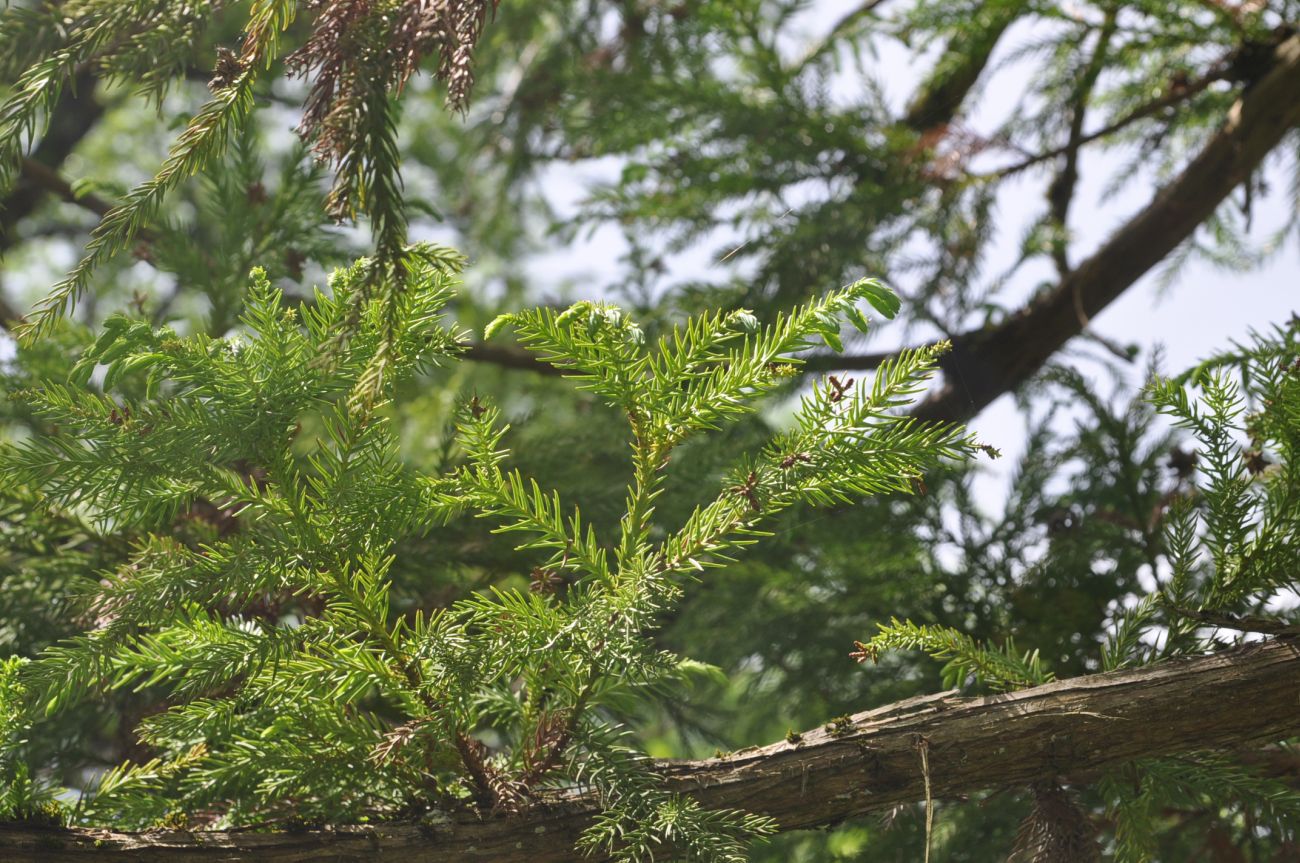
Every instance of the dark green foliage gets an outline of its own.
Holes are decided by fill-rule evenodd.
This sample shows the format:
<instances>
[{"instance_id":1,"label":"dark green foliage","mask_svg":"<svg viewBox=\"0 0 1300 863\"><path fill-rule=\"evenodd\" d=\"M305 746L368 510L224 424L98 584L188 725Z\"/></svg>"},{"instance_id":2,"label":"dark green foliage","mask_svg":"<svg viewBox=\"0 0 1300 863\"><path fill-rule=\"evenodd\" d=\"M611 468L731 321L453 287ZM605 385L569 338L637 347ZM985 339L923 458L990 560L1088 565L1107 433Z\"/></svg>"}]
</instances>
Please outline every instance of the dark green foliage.
<instances>
[{"instance_id":1,"label":"dark green foliage","mask_svg":"<svg viewBox=\"0 0 1300 863\"><path fill-rule=\"evenodd\" d=\"M355 289L352 309L329 351L337 350L358 324L364 303L377 297L386 311L379 346L355 388L353 408L370 408L391 369L402 294L409 276L402 261L408 233L396 142L397 109L393 100L427 53L439 55L438 76L448 83L450 103L464 107L472 80L471 53L494 3L489 0L452 0L439 4L345 0L329 3L300 3L295 0L255 0L247 11L240 51L217 46L210 98L191 118L153 178L133 188L96 226L83 258L66 278L55 285L20 331L29 338L48 332L53 323L85 293L96 270L142 235L157 216L166 196L222 153L250 123L261 75L280 57L284 33L292 27L301 5L315 15L310 36L288 59L292 74L315 77L301 129L319 155L338 169L327 210L338 220L366 213L376 242L370 275ZM0 21L0 48L16 58L28 57L30 65L11 64L12 91L0 104L0 191L9 191L21 166L24 148L39 136L67 81L82 67L94 68L104 79L129 79L159 104L176 79L184 77L203 44L204 26L224 4L87 1L63 8L54 5L6 10ZM27 44L43 47L48 54L29 54Z\"/></svg>"},{"instance_id":2,"label":"dark green foliage","mask_svg":"<svg viewBox=\"0 0 1300 863\"><path fill-rule=\"evenodd\" d=\"M1111 607L1114 622L1101 647L1101 667L1113 669L1212 649L1223 632L1212 625L1250 631L1253 621L1278 627L1293 623L1293 612L1281 617L1268 613L1268 603L1293 583L1300 531L1295 503L1300 481L1290 465L1296 451L1300 401L1299 330L1294 322L1236 354L1205 363L1185 377L1192 383L1156 378L1146 398L1194 436L1200 482L1164 494L1146 525L1134 524L1133 529L1161 533L1148 547L1157 588L1127 608ZM1238 812L1266 828L1275 843L1292 843L1300 801L1296 789L1224 757L1207 754L1133 764L1101 780L1098 789L1115 821L1116 860L1164 859L1159 820L1171 811L1217 809L1220 824L1233 826ZM969 679L998 690L1036 685L1052 678L1041 666L1037 650L1020 656L1009 637L1000 651L982 646L956 630L894 621L868 642L859 644L859 660L877 659L883 650L918 649L947 662L943 669L945 686L961 685ZM1257 409L1244 422L1243 389ZM1230 826L1237 842L1252 841ZM1234 366L1240 385L1223 371Z\"/></svg>"},{"instance_id":3,"label":"dark green foliage","mask_svg":"<svg viewBox=\"0 0 1300 863\"><path fill-rule=\"evenodd\" d=\"M796 355L861 345L867 307L928 332L958 335L1006 319L1015 280L1078 262L1071 210L1082 152L1113 148L1125 161L1107 183L1116 191L1170 176L1207 139L1300 21L1295 0L1245 4L946 2L868 4L810 29L807 1L554 3L401 1L219 2L10 2L0 14L0 194L13 191L73 82L91 82L107 118L64 166L74 190L115 200L80 261L21 329L28 336L0 366L0 659L0 817L137 827L349 822L467 808L506 816L582 785L606 808L583 847L662 857L666 837L699 860L904 860L1001 861L1064 818L1097 826L1096 846L1120 859L1191 859L1216 842L1262 860L1295 854L1296 791L1259 767L1286 743L1241 763L1213 753L1135 763L1087 789L1013 789L938 805L931 837L921 807L746 847L773 826L743 813L703 811L654 787L648 756L709 755L837 724L833 717L947 686L985 693L1202 651L1239 638L1230 626L1288 626L1296 615L1275 602L1295 585L1298 398L1293 324L1150 388L1142 399L1055 366L1019 394L1029 440L1000 511L989 512L966 434L900 416L944 356L942 347L905 350L873 372L810 377ZM558 248L598 225L621 232L629 248L608 303L585 281L577 303L557 302L524 253ZM1266 165L1171 257L1165 276L1196 255L1241 268L1284 243L1245 241L1253 199L1291 180ZM80 224L50 205L7 234L6 287L32 294L82 241ZM1001 190L1041 172L1043 196L1008 266L994 265ZM458 361L464 327L509 351L508 334L570 380ZM973 130L971 92L1014 62L1019 107L999 126ZM574 216L550 208L569 181L532 182L589 160L617 168L583 192ZM460 256L409 240L452 230L475 260L470 287L450 296ZM886 51L905 49L921 74L902 106ZM716 268L682 276L671 258L703 247ZM367 250L319 292L303 287ZM901 301L863 274L910 284ZM368 219L369 237L327 222Z\"/></svg>"}]
</instances>

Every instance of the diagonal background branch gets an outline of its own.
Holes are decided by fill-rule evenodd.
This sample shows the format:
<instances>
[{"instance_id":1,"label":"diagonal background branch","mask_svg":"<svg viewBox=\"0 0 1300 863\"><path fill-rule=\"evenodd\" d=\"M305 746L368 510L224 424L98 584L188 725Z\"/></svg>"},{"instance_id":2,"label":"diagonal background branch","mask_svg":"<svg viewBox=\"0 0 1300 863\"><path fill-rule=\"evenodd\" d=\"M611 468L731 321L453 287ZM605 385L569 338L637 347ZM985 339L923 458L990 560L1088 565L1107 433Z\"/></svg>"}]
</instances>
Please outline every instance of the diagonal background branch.
<instances>
[{"instance_id":1,"label":"diagonal background branch","mask_svg":"<svg viewBox=\"0 0 1300 863\"><path fill-rule=\"evenodd\" d=\"M77 201L71 190L52 189L48 183L51 177L61 180L56 173L75 148L100 120L104 110L95 97L97 80L89 71L82 71L63 91L51 112L47 131L24 165L19 181L0 204L0 253L16 243L16 226L34 211L47 192L54 191L66 200Z\"/></svg>"},{"instance_id":2,"label":"diagonal background branch","mask_svg":"<svg viewBox=\"0 0 1300 863\"><path fill-rule=\"evenodd\" d=\"M998 324L954 336L953 349L942 361L946 380L913 413L923 419L962 421L972 418L997 398L1025 383L1070 339L1083 333L1091 320L1188 238L1300 123L1300 35L1294 35L1276 46L1271 70L1246 90L1219 130L1190 164L1091 256L1066 273L1055 286ZM950 119L986 62L977 51L972 66L940 76L917 96L905 122L920 129L925 121ZM549 366L532 361L524 351L477 344L466 353L466 358L517 369L555 373ZM856 355L815 354L807 358L807 371L875 369L890 352ZM1192 89L1200 89L1223 76L1218 66ZM995 25L990 32L989 52L1004 28ZM1103 136L1104 131L1073 141L1077 146Z\"/></svg>"},{"instance_id":3,"label":"diagonal background branch","mask_svg":"<svg viewBox=\"0 0 1300 863\"><path fill-rule=\"evenodd\" d=\"M693 797L709 808L738 808L773 816L785 830L818 826L924 799L926 787L918 749L927 750L930 783L936 797L955 797L986 789L1022 787L1039 780L1086 779L1135 759L1276 740L1300 733L1300 644L1280 638L1212 654L1068 680L998 696L965 699L949 693L922 697L857 714L848 722L808 732L795 743L785 741L704 761L660 762L667 788ZM588 797L514 817L479 819L463 816L418 824L395 824L283 833L174 831L138 834L44 828L23 824L0 824L0 858L11 863L208 863L303 863L325 860L384 863L445 863L480 860L498 863L558 863L574 860L573 844L596 810Z\"/></svg>"},{"instance_id":4,"label":"diagonal background branch","mask_svg":"<svg viewBox=\"0 0 1300 863\"><path fill-rule=\"evenodd\" d=\"M1040 369L1069 339L1083 331L1089 321L1188 238L1300 122L1300 35L1293 35L1276 48L1272 69L1245 92L1220 128L1191 163L1097 251L1074 268L1057 285L997 325L954 337L954 349L942 361L946 382L913 412L922 419L968 420L1001 395L1018 387Z\"/></svg>"},{"instance_id":5,"label":"diagonal background branch","mask_svg":"<svg viewBox=\"0 0 1300 863\"><path fill-rule=\"evenodd\" d=\"M914 96L903 119L903 124L917 132L924 132L947 125L954 119L987 66L998 43L1021 11L1015 4L986 4L977 17L979 26L948 47L937 63L928 79Z\"/></svg>"}]
</instances>

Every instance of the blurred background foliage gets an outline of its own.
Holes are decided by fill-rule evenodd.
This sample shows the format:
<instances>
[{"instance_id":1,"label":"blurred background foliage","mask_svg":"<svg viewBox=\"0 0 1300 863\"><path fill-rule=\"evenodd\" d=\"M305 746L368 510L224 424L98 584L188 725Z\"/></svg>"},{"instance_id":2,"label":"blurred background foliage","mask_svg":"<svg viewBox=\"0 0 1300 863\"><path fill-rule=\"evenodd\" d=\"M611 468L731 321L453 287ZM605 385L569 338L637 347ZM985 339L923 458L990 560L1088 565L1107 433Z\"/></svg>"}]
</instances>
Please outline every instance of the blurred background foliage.
<instances>
[{"instance_id":1,"label":"blurred background foliage","mask_svg":"<svg viewBox=\"0 0 1300 863\"><path fill-rule=\"evenodd\" d=\"M503 0L477 49L474 98L463 115L444 108L442 86L420 76L407 83L398 135L411 237L440 239L462 249L472 262L454 317L477 331L502 310L602 295L633 307L651 337L697 309L746 306L763 316L863 275L899 286L905 310L888 337L909 342L993 327L1054 288L1117 222L1076 202L1082 188L1145 201L1207 143L1300 24L1300 3L1163 0L1137 2L697 0ZM652 755L700 756L772 741L830 718L937 689L939 662L900 653L863 667L847 658L853 642L894 617L952 626L978 639L1035 649L1060 678L1099 669L1099 646L1117 611L1162 573L1164 507L1196 474L1196 457L1133 390L1135 356L1081 326L1079 338L1013 394L1025 438L1004 483L981 481L978 467L961 465L927 479L924 495L784 514L762 552L702 578L660 631L665 646L723 670L636 722ZM368 250L362 229L325 220L328 175L293 133L306 86L275 76L259 84L257 118L200 177L179 187L133 249L105 265L67 323L31 346L4 337L0 377L7 392L66 375L106 313L129 308L187 331L226 332L236 324L250 267L262 265L293 302L305 302L330 268ZM50 172L25 171L0 212L4 314L11 323L74 263L99 208L154 173L179 125L204 102L217 48L237 43L243 18L220 5L196 41L167 46L181 79L153 106L133 82L87 70L31 157ZM400 428L406 459L430 474L448 467L452 406L475 392L504 406L518 467L559 491L608 532L622 513L626 446L611 410L558 379L535 372L507 349L429 372L386 408ZM87 625L69 600L123 560L138 537L40 506L32 490L0 488L0 657L28 656ZM1179 266L1199 257L1232 273L1294 250L1300 234L1300 136L1293 128L1169 259L1164 275L1177 292ZM393 570L395 610L431 609L490 585L526 586L533 560L489 536L484 524L462 522L401 545ZM65 715L35 756L75 788L94 770L140 753L133 721L159 708L144 693L118 692L108 702ZM755 861L919 860L925 824L919 806L881 817L776 839L754 851ZM806 380L794 379L766 411L675 455L673 483L657 505L666 522L681 523L700 486L718 486L723 468L779 428ZM1189 808L1165 812L1160 860L1284 860L1297 848L1254 831L1246 815ZM1008 790L940 808L935 860L1004 860L1029 803ZM176 520L175 535L193 544L235 527L196 507ZM0 401L1 433L12 438L44 433L19 399ZM555 257L594 255L589 280L565 279ZM28 58L5 54L0 81L12 83ZM969 120L989 98L1003 107L993 123ZM1251 219L1264 206L1276 217L1263 237ZM1013 186L1024 209L1008 214L1006 192ZM5 15L37 4L11 1Z\"/></svg>"}]
</instances>

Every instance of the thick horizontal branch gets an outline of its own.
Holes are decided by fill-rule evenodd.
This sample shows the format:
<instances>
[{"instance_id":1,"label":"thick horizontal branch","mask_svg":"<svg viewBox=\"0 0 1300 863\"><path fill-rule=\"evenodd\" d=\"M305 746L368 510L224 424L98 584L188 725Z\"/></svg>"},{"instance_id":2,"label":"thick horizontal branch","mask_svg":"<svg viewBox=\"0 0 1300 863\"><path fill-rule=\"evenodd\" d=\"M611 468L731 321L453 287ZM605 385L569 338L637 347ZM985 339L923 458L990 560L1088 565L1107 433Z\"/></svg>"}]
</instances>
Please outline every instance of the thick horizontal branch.
<instances>
[{"instance_id":1,"label":"thick horizontal branch","mask_svg":"<svg viewBox=\"0 0 1300 863\"><path fill-rule=\"evenodd\" d=\"M797 742L782 742L703 761L660 762L665 785L712 808L737 808L770 815L786 830L825 825L925 798L925 782L918 747L927 747L930 781L935 797L956 797L987 789L1025 786L1037 780L1087 777L1139 758L1282 739L1300 732L1300 646L1289 638L1133 669L1088 676L992 697L964 698L947 693L919 698L857 714L848 721L805 733ZM573 844L595 811L589 798L582 798L519 816L477 820L462 816L419 825L395 824L283 833L225 832L166 832L127 834L107 831L47 829L23 824L0 825L0 859L14 863L136 863L301 863L324 860L363 863L447 863L478 860L505 863L558 863L575 859Z\"/></svg>"},{"instance_id":2,"label":"thick horizontal branch","mask_svg":"<svg viewBox=\"0 0 1300 863\"><path fill-rule=\"evenodd\" d=\"M967 420L1004 393L1017 388L1035 373L1071 338L1080 333L1095 316L1187 239L1264 160L1288 132L1300 125L1300 35L1294 35L1277 45L1270 71L1246 90L1221 127L1183 171L1088 259L1083 261L1055 286L998 325L956 336L953 351L942 360L946 382L913 412L924 419Z\"/></svg>"}]
</instances>

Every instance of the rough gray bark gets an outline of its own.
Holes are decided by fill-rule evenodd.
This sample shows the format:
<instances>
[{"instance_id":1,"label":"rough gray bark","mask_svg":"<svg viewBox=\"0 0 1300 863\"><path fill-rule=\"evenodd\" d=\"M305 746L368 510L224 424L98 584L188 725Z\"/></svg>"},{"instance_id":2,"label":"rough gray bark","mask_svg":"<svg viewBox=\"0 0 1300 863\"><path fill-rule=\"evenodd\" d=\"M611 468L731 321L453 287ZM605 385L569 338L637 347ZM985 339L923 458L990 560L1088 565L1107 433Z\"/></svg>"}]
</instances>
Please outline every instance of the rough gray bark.
<instances>
[{"instance_id":1,"label":"rough gray bark","mask_svg":"<svg viewBox=\"0 0 1300 863\"><path fill-rule=\"evenodd\" d=\"M1280 739L1300 732L1300 643L1286 638L1157 665L1083 677L994 697L964 698L948 693L922 697L857 714L849 722L807 732L798 743L781 742L704 761L661 762L665 785L712 807L738 808L771 815L785 830L818 826L925 798L919 747L926 746L933 794L941 799L991 789L1089 776L1137 758ZM336 861L355 863L445 863L480 860L501 863L559 863L576 859L572 846L593 811L591 801L580 797L567 804L514 817L477 820L466 816L424 825L396 824L284 833L115 833L107 831L47 829L23 824L0 825L0 859L10 863L288 863Z\"/></svg>"}]
</instances>

